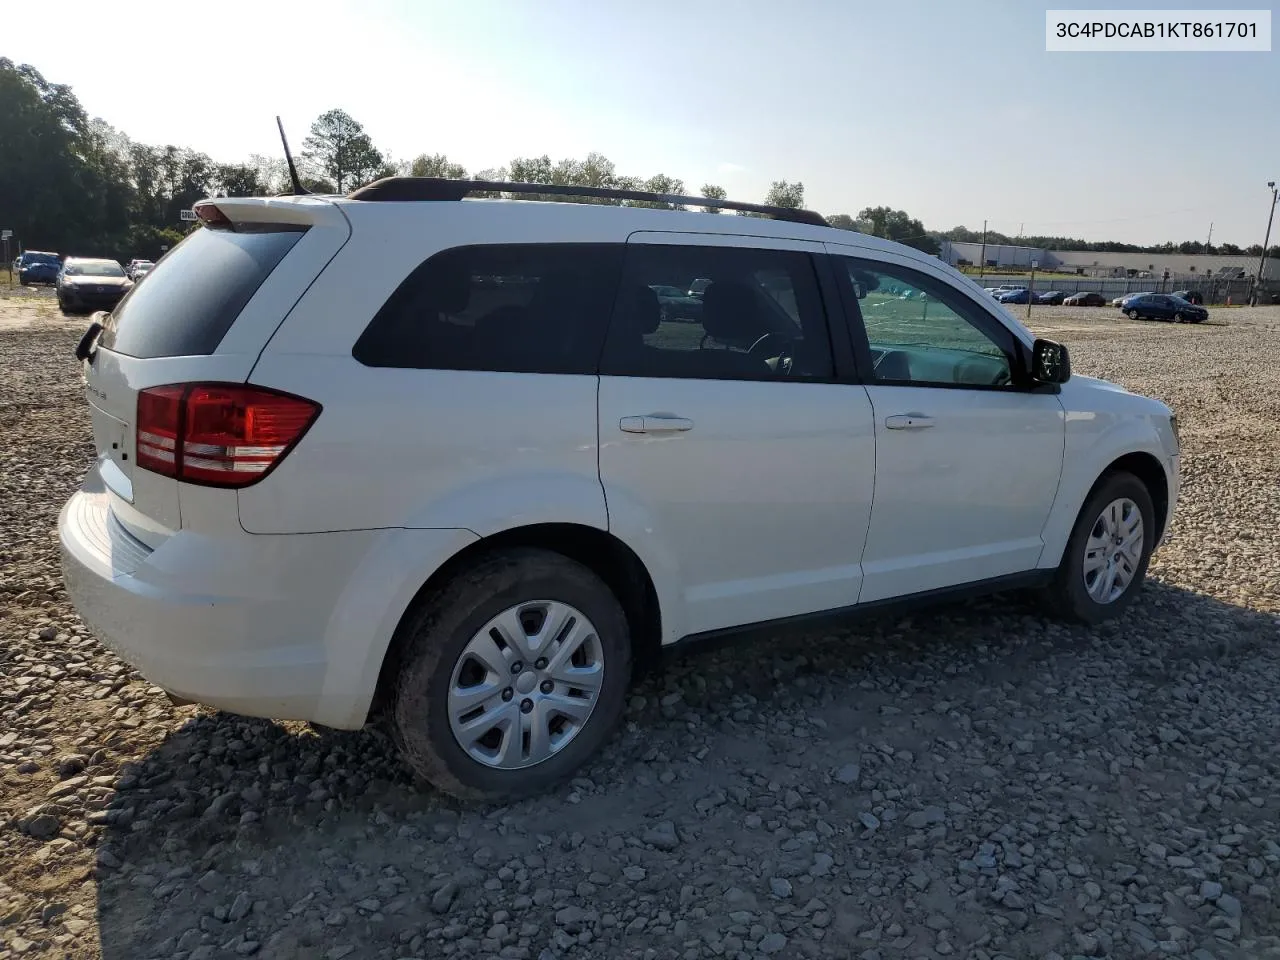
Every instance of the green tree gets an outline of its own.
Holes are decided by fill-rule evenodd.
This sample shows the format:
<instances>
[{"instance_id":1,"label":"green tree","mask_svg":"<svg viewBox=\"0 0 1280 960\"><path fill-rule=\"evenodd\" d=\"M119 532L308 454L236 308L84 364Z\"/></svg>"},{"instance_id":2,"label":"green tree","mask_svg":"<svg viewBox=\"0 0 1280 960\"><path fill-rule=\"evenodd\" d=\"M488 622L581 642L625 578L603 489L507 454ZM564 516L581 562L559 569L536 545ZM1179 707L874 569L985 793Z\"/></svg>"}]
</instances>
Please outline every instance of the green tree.
<instances>
[{"instance_id":1,"label":"green tree","mask_svg":"<svg viewBox=\"0 0 1280 960\"><path fill-rule=\"evenodd\" d=\"M628 188L656 194L671 195L685 195L685 183L680 179L671 177L665 174L657 174L644 181ZM685 210L687 206L662 200L646 201L626 201L624 205L636 207Z\"/></svg>"},{"instance_id":2,"label":"green tree","mask_svg":"<svg viewBox=\"0 0 1280 960\"><path fill-rule=\"evenodd\" d=\"M431 155L421 154L413 160L409 166L409 175L415 177L426 177L456 179L467 179L467 170L463 165L449 161L445 154L440 153Z\"/></svg>"},{"instance_id":3,"label":"green tree","mask_svg":"<svg viewBox=\"0 0 1280 960\"><path fill-rule=\"evenodd\" d=\"M859 224L853 217L847 214L834 214L826 217L827 223L831 226L840 229L855 231L859 231Z\"/></svg>"},{"instance_id":4,"label":"green tree","mask_svg":"<svg viewBox=\"0 0 1280 960\"><path fill-rule=\"evenodd\" d=\"M10 59L0 57L0 210L5 221L1 226L14 230L14 236L25 248L63 250L74 244L92 224L87 184L93 172L85 155L88 133L87 117L68 87L48 83L31 65L16 66Z\"/></svg>"},{"instance_id":5,"label":"green tree","mask_svg":"<svg viewBox=\"0 0 1280 960\"><path fill-rule=\"evenodd\" d=\"M783 179L772 183L764 201L765 205L795 209L804 208L804 186L802 182L789 183Z\"/></svg>"},{"instance_id":6,"label":"green tree","mask_svg":"<svg viewBox=\"0 0 1280 960\"><path fill-rule=\"evenodd\" d=\"M860 220L868 221L870 233L876 236L895 241L936 256L940 249L940 244L937 238L927 232L922 222L909 216L905 211L892 209L886 206L864 208L858 215Z\"/></svg>"},{"instance_id":7,"label":"green tree","mask_svg":"<svg viewBox=\"0 0 1280 960\"><path fill-rule=\"evenodd\" d=\"M316 119L303 145L303 159L310 166L312 176L318 180L327 179L336 184L336 192L342 193L368 182L382 172L385 161L360 123L341 109L331 109Z\"/></svg>"},{"instance_id":8,"label":"green tree","mask_svg":"<svg viewBox=\"0 0 1280 960\"><path fill-rule=\"evenodd\" d=\"M268 187L260 178L258 168L249 164L216 164L213 173L214 196L235 197L244 197L263 196L269 193Z\"/></svg>"},{"instance_id":9,"label":"green tree","mask_svg":"<svg viewBox=\"0 0 1280 960\"><path fill-rule=\"evenodd\" d=\"M552 183L553 168L549 155L545 155L535 158L514 158L509 165L509 181L517 183L534 183L547 184Z\"/></svg>"},{"instance_id":10,"label":"green tree","mask_svg":"<svg viewBox=\"0 0 1280 960\"><path fill-rule=\"evenodd\" d=\"M721 200L727 199L727 195L724 187L708 183L700 187L700 195L708 199ZM716 214L722 213L722 208L714 207L704 208L705 212Z\"/></svg>"}]
</instances>

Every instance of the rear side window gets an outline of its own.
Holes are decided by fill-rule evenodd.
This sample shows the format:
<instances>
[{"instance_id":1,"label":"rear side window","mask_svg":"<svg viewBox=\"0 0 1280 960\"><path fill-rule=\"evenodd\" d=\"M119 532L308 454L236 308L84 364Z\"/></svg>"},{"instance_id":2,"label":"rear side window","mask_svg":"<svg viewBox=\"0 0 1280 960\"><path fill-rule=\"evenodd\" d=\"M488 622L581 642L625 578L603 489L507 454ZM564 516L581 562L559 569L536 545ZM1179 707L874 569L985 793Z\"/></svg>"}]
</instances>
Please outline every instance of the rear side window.
<instances>
[{"instance_id":1,"label":"rear side window","mask_svg":"<svg viewBox=\"0 0 1280 960\"><path fill-rule=\"evenodd\" d=\"M177 245L158 265L121 300L104 329L101 345L116 352L143 359L212 354L249 300L305 232L305 227L274 227L246 232L200 228Z\"/></svg>"},{"instance_id":2,"label":"rear side window","mask_svg":"<svg viewBox=\"0 0 1280 960\"><path fill-rule=\"evenodd\" d=\"M601 366L603 375L703 379L776 380L829 379L834 373L827 323L812 262L807 252L733 247L634 244L629 248L619 296Z\"/></svg>"},{"instance_id":3,"label":"rear side window","mask_svg":"<svg viewBox=\"0 0 1280 960\"><path fill-rule=\"evenodd\" d=\"M449 249L432 256L409 274L374 317L353 348L353 356L366 366L535 373L595 374L614 299L623 257L623 245L567 243L469 246Z\"/></svg>"}]
</instances>

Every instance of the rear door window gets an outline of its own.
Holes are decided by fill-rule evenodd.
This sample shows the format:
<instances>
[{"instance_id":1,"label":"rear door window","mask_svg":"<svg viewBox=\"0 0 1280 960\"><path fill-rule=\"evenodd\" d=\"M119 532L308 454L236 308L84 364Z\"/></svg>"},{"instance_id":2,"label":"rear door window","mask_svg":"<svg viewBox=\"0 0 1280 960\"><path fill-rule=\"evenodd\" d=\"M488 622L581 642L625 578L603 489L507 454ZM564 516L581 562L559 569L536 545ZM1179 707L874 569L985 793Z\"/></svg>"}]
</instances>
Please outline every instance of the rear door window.
<instances>
[{"instance_id":1,"label":"rear door window","mask_svg":"<svg viewBox=\"0 0 1280 960\"><path fill-rule=\"evenodd\" d=\"M249 300L306 231L304 227L276 226L245 232L199 228L168 253L147 276L145 283L136 284L119 303L104 329L100 345L115 352L142 359L212 354Z\"/></svg>"},{"instance_id":2,"label":"rear door window","mask_svg":"<svg viewBox=\"0 0 1280 960\"><path fill-rule=\"evenodd\" d=\"M622 266L624 245L549 243L455 247L436 254L415 269L387 300L353 347L353 356L365 366L534 373L595 374Z\"/></svg>"},{"instance_id":3,"label":"rear door window","mask_svg":"<svg viewBox=\"0 0 1280 960\"><path fill-rule=\"evenodd\" d=\"M833 360L820 291L810 255L799 251L701 245L633 243L629 248L621 288L601 366L602 375L662 378L757 380L826 379L833 377ZM672 296L665 291L692 290L700 278L706 281L698 295Z\"/></svg>"}]
</instances>

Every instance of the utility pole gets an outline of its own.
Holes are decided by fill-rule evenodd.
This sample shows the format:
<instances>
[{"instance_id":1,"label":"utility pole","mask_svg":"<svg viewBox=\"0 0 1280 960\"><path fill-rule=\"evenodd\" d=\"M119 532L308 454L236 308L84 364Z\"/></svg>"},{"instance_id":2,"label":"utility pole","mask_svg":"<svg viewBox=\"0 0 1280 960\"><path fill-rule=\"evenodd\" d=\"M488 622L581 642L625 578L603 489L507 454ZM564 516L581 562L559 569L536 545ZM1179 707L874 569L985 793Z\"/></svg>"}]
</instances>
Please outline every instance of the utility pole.
<instances>
[{"instance_id":1,"label":"utility pole","mask_svg":"<svg viewBox=\"0 0 1280 960\"><path fill-rule=\"evenodd\" d=\"M983 279L985 270L985 251L987 239L987 219L984 220L982 243L982 249L980 257L980 273L979 277L980 281Z\"/></svg>"},{"instance_id":2,"label":"utility pole","mask_svg":"<svg viewBox=\"0 0 1280 960\"><path fill-rule=\"evenodd\" d=\"M1212 254L1211 241L1214 223L1212 221L1209 228L1208 239L1206 245L1206 254Z\"/></svg>"},{"instance_id":3,"label":"utility pole","mask_svg":"<svg viewBox=\"0 0 1280 960\"><path fill-rule=\"evenodd\" d=\"M1267 256L1270 233L1279 191L1275 181L1268 181L1267 186L1272 190L1273 198L1270 207L1267 227L1259 263L1258 273L1254 283L1250 306L1256 306L1258 298L1258 287L1263 281L1263 273Z\"/></svg>"},{"instance_id":4,"label":"utility pole","mask_svg":"<svg viewBox=\"0 0 1280 960\"><path fill-rule=\"evenodd\" d=\"M1034 292L1035 272L1038 265L1038 260L1030 260L1031 268L1031 272L1028 290L1027 313L1027 320L1030 321L1031 317L1031 307L1035 297Z\"/></svg>"}]
</instances>

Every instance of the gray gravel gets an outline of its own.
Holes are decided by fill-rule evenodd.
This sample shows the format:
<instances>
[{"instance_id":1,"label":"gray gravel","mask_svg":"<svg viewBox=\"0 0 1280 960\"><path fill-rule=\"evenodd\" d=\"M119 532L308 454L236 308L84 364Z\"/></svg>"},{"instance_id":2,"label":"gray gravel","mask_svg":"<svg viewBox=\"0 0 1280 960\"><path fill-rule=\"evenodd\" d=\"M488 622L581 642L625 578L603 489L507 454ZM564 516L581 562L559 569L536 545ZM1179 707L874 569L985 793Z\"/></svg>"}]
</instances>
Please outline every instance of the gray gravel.
<instances>
[{"instance_id":1,"label":"gray gravel","mask_svg":"<svg viewBox=\"0 0 1280 960\"><path fill-rule=\"evenodd\" d=\"M1121 621L1090 632L1049 622L1016 596L882 620L839 632L789 636L692 652L636 687L622 734L582 776L554 795L495 810L458 808L412 785L379 735L330 733L170 706L157 690L101 648L72 613L60 585L52 525L92 451L71 351L83 322L60 323L46 307L0 302L0 778L0 958L473 958L1006 957L1280 957L1280 651L1280 400L1280 308L1217 310L1205 327L1128 323L1109 309L1038 308L1033 327L1070 343L1076 370L1114 379L1172 403L1182 417L1186 486L1171 541L1153 564L1147 594Z\"/></svg>"}]
</instances>

